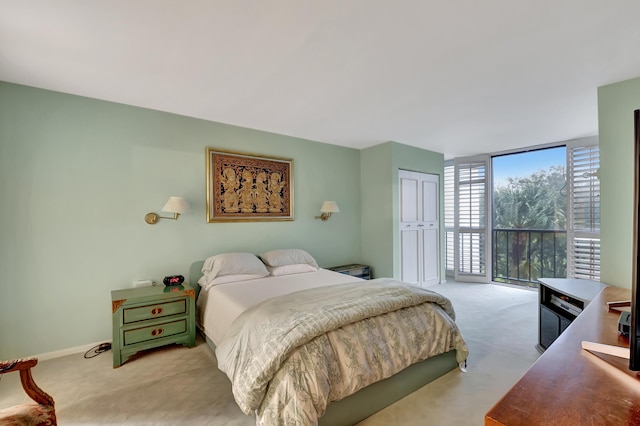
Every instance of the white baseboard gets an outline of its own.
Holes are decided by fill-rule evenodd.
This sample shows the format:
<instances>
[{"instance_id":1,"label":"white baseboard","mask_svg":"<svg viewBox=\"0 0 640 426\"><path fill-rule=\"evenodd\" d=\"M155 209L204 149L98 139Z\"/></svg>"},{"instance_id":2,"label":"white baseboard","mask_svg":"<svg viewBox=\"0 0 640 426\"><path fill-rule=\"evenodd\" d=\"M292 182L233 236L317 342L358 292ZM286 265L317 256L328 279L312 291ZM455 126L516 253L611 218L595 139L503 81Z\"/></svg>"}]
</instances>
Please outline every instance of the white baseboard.
<instances>
[{"instance_id":1,"label":"white baseboard","mask_svg":"<svg viewBox=\"0 0 640 426\"><path fill-rule=\"evenodd\" d=\"M56 358L68 355L80 353L84 353L88 351L94 347L102 343L104 343L107 341L102 341L94 343L65 349L34 355L40 361Z\"/></svg>"}]
</instances>

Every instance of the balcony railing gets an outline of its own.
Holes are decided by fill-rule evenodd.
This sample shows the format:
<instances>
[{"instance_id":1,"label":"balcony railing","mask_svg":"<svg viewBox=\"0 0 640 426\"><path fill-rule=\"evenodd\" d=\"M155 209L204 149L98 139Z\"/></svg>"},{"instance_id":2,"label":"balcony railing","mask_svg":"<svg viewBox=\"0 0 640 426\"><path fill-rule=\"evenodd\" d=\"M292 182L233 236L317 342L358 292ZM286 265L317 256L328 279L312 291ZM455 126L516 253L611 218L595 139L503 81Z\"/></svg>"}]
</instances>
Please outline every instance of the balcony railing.
<instances>
[{"instance_id":1,"label":"balcony railing","mask_svg":"<svg viewBox=\"0 0 640 426\"><path fill-rule=\"evenodd\" d=\"M492 270L492 281L518 284L537 287L537 279L541 277L549 278L554 277L565 278L567 265L567 236L565 230L500 229L493 229L492 256L493 261Z\"/></svg>"}]
</instances>

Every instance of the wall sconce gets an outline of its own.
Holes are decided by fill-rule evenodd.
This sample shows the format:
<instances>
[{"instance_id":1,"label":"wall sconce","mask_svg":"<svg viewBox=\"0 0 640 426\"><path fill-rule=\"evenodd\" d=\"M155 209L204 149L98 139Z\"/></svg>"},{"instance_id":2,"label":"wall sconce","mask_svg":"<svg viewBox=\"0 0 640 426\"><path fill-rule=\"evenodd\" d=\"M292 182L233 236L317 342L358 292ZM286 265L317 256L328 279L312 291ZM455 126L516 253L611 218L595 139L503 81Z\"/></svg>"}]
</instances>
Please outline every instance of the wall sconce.
<instances>
[{"instance_id":1,"label":"wall sconce","mask_svg":"<svg viewBox=\"0 0 640 426\"><path fill-rule=\"evenodd\" d=\"M189 205L187 201L180 197L171 196L162 209L163 212L173 213L174 217L168 217L160 216L155 213L148 213L145 217L145 222L149 224L153 224L157 223L160 218L178 220L179 215L189 210Z\"/></svg>"},{"instance_id":2,"label":"wall sconce","mask_svg":"<svg viewBox=\"0 0 640 426\"><path fill-rule=\"evenodd\" d=\"M332 213L339 212L340 212L339 208L336 202L334 201L324 201L324 202L321 207L320 212L321 210L321 215L319 216L315 216L315 219L320 219L324 221L328 220L329 217L331 217Z\"/></svg>"}]
</instances>

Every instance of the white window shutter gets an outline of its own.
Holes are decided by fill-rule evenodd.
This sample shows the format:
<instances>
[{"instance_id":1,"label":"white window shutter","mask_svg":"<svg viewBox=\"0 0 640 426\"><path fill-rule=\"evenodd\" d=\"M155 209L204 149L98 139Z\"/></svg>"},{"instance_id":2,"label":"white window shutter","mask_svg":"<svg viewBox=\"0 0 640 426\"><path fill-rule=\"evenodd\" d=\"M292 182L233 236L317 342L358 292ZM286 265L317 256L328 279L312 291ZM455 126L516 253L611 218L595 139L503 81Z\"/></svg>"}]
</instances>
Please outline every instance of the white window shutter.
<instances>
[{"instance_id":1,"label":"white window shutter","mask_svg":"<svg viewBox=\"0 0 640 426\"><path fill-rule=\"evenodd\" d=\"M455 280L465 281L489 282L489 271L487 266L491 262L488 258L491 236L488 228L489 224L488 206L490 201L488 188L489 182L489 160L488 156L463 159L456 159L454 180L455 184L455 225L454 229L455 269Z\"/></svg>"},{"instance_id":2,"label":"white window shutter","mask_svg":"<svg viewBox=\"0 0 640 426\"><path fill-rule=\"evenodd\" d=\"M455 222L455 197L454 193L455 189L454 163L451 161L445 162L444 173L444 217L445 239L445 262L447 275L454 276L455 264L454 234Z\"/></svg>"},{"instance_id":3,"label":"white window shutter","mask_svg":"<svg viewBox=\"0 0 640 426\"><path fill-rule=\"evenodd\" d=\"M598 177L599 169L599 146L567 146L568 168L569 206L568 241L568 272L571 277L588 279L599 281L600 277L600 182Z\"/></svg>"}]
</instances>

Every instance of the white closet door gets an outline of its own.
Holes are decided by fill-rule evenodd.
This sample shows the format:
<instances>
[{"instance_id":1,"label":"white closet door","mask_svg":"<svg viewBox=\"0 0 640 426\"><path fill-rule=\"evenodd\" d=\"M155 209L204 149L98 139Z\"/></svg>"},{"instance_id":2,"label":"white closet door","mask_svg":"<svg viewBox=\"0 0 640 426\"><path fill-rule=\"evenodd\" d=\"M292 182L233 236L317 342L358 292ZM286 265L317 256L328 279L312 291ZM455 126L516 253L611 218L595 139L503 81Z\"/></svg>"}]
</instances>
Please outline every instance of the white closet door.
<instances>
[{"instance_id":1,"label":"white closet door","mask_svg":"<svg viewBox=\"0 0 640 426\"><path fill-rule=\"evenodd\" d=\"M419 231L416 229L406 229L401 231L401 279L402 281L414 284L421 284L420 263L419 253L422 252L419 235Z\"/></svg>"},{"instance_id":2,"label":"white closet door","mask_svg":"<svg viewBox=\"0 0 640 426\"><path fill-rule=\"evenodd\" d=\"M439 221L438 190L439 180L437 175L423 175L421 182L422 194L421 193L422 201L422 257L423 268L422 281L422 285L431 285L440 283L439 274Z\"/></svg>"},{"instance_id":3,"label":"white closet door","mask_svg":"<svg viewBox=\"0 0 640 426\"><path fill-rule=\"evenodd\" d=\"M421 214L420 193L420 184L419 173L400 171L400 237L401 279L403 281L415 284L420 284L420 264L421 240L418 225Z\"/></svg>"},{"instance_id":4,"label":"white closet door","mask_svg":"<svg viewBox=\"0 0 640 426\"><path fill-rule=\"evenodd\" d=\"M400 171L399 175L400 199L400 242L401 280L424 286L439 283L439 211L438 200L439 176L406 171Z\"/></svg>"}]
</instances>

